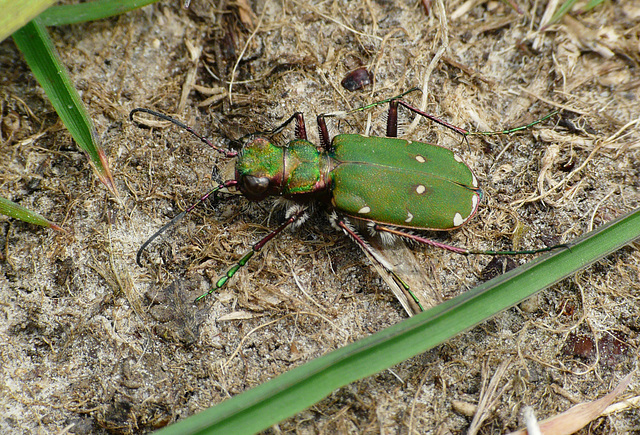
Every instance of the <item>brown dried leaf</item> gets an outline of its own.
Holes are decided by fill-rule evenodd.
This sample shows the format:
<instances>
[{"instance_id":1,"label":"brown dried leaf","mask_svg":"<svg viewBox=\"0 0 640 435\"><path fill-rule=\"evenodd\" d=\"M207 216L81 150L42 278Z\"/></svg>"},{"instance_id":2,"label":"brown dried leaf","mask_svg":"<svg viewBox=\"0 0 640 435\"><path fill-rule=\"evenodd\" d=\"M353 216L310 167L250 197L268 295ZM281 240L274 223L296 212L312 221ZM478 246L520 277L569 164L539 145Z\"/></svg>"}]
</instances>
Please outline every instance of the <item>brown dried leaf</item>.
<instances>
[{"instance_id":1,"label":"brown dried leaf","mask_svg":"<svg viewBox=\"0 0 640 435\"><path fill-rule=\"evenodd\" d=\"M556 434L557 435L571 434L576 432L601 415L604 410L614 401L616 397L622 393L630 383L634 372L632 372L624 378L616 388L604 397L595 401L582 403L574 406L565 412L546 420L540 422L539 426L542 433ZM509 435L527 435L527 430L523 429L512 433Z\"/></svg>"},{"instance_id":2,"label":"brown dried leaf","mask_svg":"<svg viewBox=\"0 0 640 435\"><path fill-rule=\"evenodd\" d=\"M237 0L236 5L238 8L238 14L241 21L247 28L252 29L254 28L254 23L257 18L255 14L252 10L248 0Z\"/></svg>"}]
</instances>

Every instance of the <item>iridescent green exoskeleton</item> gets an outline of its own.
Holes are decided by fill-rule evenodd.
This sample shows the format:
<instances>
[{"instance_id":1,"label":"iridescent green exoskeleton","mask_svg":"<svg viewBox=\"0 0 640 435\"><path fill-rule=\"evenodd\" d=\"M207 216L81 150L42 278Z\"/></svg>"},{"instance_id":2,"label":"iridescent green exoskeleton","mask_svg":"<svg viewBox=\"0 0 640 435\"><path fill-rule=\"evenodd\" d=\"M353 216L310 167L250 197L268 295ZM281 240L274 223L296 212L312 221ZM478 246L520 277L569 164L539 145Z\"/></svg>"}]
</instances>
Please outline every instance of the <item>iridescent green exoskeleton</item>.
<instances>
[{"instance_id":1,"label":"iridescent green exoskeleton","mask_svg":"<svg viewBox=\"0 0 640 435\"><path fill-rule=\"evenodd\" d=\"M362 110L375 105L390 103L387 121L387 137L370 137L354 134L338 134L330 141L325 118L338 114L319 115L317 119L320 138L319 147L308 141L303 115L299 111L277 128L268 132L251 134L241 139L241 149L237 151L220 148L175 119L147 109L135 109L130 113L144 112L168 120L185 129L228 158L236 158L234 179L221 182L198 202L223 189L237 190L249 200L260 201L271 196L281 197L290 201L285 220L281 225L259 241L204 294L197 301L220 288L268 242L287 227L302 224L308 217L310 203L321 203L326 208L332 225L358 243L372 261L377 261L377 255L359 233L363 229L384 239L400 237L463 254L530 254L550 250L554 247L528 251L480 251L446 245L420 236L415 230L452 230L466 223L476 212L482 196L476 176L457 154L440 146L397 138L398 105L464 135L510 133L542 121L551 115L526 126L501 132L470 133L427 114L402 100L404 94L356 110ZM295 139L283 146L273 143L271 138L295 121ZM194 204L153 235L138 251L137 260L139 265L142 251L159 234L193 208ZM395 273L389 270L391 274L419 306L411 291Z\"/></svg>"}]
</instances>

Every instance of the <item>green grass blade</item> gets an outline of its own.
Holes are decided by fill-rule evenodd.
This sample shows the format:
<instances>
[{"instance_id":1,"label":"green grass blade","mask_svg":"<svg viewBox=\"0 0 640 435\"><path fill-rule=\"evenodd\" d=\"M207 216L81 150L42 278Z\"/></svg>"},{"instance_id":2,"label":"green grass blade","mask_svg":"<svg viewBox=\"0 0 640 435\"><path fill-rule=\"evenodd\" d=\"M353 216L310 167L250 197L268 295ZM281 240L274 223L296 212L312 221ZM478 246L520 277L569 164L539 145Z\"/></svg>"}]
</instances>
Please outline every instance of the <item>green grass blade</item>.
<instances>
[{"instance_id":1,"label":"green grass blade","mask_svg":"<svg viewBox=\"0 0 640 435\"><path fill-rule=\"evenodd\" d=\"M106 156L102 148L98 146L94 128L87 112L76 90L72 85L67 72L61 62L44 26L35 19L24 26L13 34L14 41L24 56L35 77L44 90L56 111L80 148L86 152L100 180L118 197L109 168Z\"/></svg>"},{"instance_id":2,"label":"green grass blade","mask_svg":"<svg viewBox=\"0 0 640 435\"><path fill-rule=\"evenodd\" d=\"M571 244L570 248L546 255L483 284L466 293L371 336L321 357L207 410L159 431L160 434L255 433L314 404L341 386L383 370L444 342L459 333L514 305L537 292L557 282L640 237L640 208L582 237Z\"/></svg>"},{"instance_id":3,"label":"green grass blade","mask_svg":"<svg viewBox=\"0 0 640 435\"><path fill-rule=\"evenodd\" d=\"M52 7L43 12L40 16L41 23L46 26L55 26L78 23L97 20L121 14L156 2L159 0L96 0L94 1L69 5L61 5Z\"/></svg>"},{"instance_id":4,"label":"green grass blade","mask_svg":"<svg viewBox=\"0 0 640 435\"><path fill-rule=\"evenodd\" d=\"M555 13L549 22L545 27L547 27L552 24L558 21L563 16L568 13L577 1L578 0L567 0ZM581 10L585 12L595 7L603 2L605 0L590 0L586 6Z\"/></svg>"},{"instance_id":5,"label":"green grass blade","mask_svg":"<svg viewBox=\"0 0 640 435\"><path fill-rule=\"evenodd\" d=\"M7 199L0 197L0 213L26 222L51 228L56 230L63 231L63 229L57 225L49 221L39 214L31 211Z\"/></svg>"},{"instance_id":6,"label":"green grass blade","mask_svg":"<svg viewBox=\"0 0 640 435\"><path fill-rule=\"evenodd\" d=\"M589 1L582 11L586 12L594 8L600 4L604 2L604 0L589 0Z\"/></svg>"},{"instance_id":7,"label":"green grass blade","mask_svg":"<svg viewBox=\"0 0 640 435\"><path fill-rule=\"evenodd\" d=\"M56 2L56 0L0 0L0 10L4 11L0 16L0 41L5 39L50 6Z\"/></svg>"},{"instance_id":8,"label":"green grass blade","mask_svg":"<svg viewBox=\"0 0 640 435\"><path fill-rule=\"evenodd\" d=\"M547 25L547 26L556 22L557 21L564 15L573 7L577 0L566 0L554 14L551 19Z\"/></svg>"}]
</instances>

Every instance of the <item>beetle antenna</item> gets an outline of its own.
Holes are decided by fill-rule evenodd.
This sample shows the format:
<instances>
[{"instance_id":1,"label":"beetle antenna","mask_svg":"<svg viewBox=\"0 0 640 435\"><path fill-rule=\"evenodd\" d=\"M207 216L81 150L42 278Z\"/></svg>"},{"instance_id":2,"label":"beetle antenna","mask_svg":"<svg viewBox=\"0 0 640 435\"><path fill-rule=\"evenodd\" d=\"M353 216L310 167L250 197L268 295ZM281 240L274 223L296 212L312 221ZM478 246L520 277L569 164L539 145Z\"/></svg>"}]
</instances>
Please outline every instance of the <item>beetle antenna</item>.
<instances>
[{"instance_id":1,"label":"beetle antenna","mask_svg":"<svg viewBox=\"0 0 640 435\"><path fill-rule=\"evenodd\" d=\"M130 120L139 126L143 124L133 119L133 114L140 112L149 114L161 119L168 121L176 125L190 133L201 141L215 150L223 154L228 158L237 157L238 152L222 148L215 145L210 141L185 124L178 120L162 113L144 108L136 108L131 111L129 115Z\"/></svg>"},{"instance_id":2,"label":"beetle antenna","mask_svg":"<svg viewBox=\"0 0 640 435\"><path fill-rule=\"evenodd\" d=\"M160 235L190 212L197 206L203 202L212 195L216 195L221 189L236 186L238 182L235 180L230 180L218 185L201 198L198 201L176 216L169 222L163 226L157 231L151 237L145 241L139 249L136 256L136 263L142 268L141 260L141 256L146 247L150 244Z\"/></svg>"}]
</instances>

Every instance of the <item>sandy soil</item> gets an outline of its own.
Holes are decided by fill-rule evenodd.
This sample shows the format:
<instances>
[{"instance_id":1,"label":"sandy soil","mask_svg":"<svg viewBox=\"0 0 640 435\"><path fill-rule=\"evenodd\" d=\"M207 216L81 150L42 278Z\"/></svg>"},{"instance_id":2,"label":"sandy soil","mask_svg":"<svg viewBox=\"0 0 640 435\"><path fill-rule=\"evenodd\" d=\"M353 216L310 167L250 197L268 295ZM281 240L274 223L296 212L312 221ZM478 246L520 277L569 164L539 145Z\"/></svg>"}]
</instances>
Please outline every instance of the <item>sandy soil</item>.
<instances>
[{"instance_id":1,"label":"sandy soil","mask_svg":"<svg viewBox=\"0 0 640 435\"><path fill-rule=\"evenodd\" d=\"M121 204L98 182L34 80L11 40L0 43L2 118L0 124L0 194L45 215L69 230L67 235L0 217L1 433L144 433L184 418L314 358L403 320L406 314L358 248L331 228L321 212L296 232L283 234L216 296L195 307L190 301L283 217L272 201L252 203L237 197L198 208L149 247L139 268L135 263L136 251L151 234L204 194L211 185L212 168L225 166L219 155L176 128L140 129L127 120L130 109L143 106L172 114L218 141L277 126L295 111L303 111L315 142L315 114L353 108L396 95L427 80L426 111L468 129L492 130L525 124L559 107L566 110L561 117L510 137L472 138L468 147L451 133L424 121L406 136L455 148L479 177L486 195L477 217L460 231L431 235L447 243L485 248L532 248L570 240L640 205L640 138L637 122L640 116L640 1L609 2L586 14L574 16L539 32L545 2L517 1L522 13L499 1L445 1L446 16L436 10L427 15L420 1L236 2L193 0L189 10L182 10L178 1L164 2L109 20L51 29L52 36L92 116L112 166ZM522 406L533 405L540 420L555 415L578 403L601 397L637 365L640 292L640 255L635 244L438 348L337 391L320 403L270 429L274 433L459 433L468 431L484 385L506 361L495 399L476 431L501 434L522 426ZM448 299L480 283L491 258L466 258L418 246L412 250L429 281L434 300ZM640 411L627 408L596 420L580 433L604 434L640 432ZM363 65L375 74L374 85L351 93L339 85L345 74ZM365 132L365 114L331 127L333 132ZM371 110L374 134L384 134L384 106ZM636 376L625 396L638 397L640 389ZM419 93L407 98L420 106Z\"/></svg>"}]
</instances>

